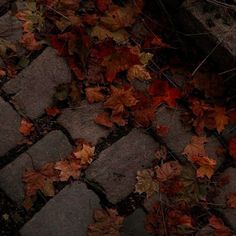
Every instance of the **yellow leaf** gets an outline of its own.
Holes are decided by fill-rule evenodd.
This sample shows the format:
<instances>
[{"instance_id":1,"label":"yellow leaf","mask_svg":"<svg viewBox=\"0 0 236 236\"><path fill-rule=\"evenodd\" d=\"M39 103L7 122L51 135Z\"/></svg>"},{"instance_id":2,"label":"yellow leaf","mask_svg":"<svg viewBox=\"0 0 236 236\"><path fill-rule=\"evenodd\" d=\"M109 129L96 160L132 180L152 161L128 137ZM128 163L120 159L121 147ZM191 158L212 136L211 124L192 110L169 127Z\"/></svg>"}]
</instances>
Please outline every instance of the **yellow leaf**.
<instances>
[{"instance_id":1,"label":"yellow leaf","mask_svg":"<svg viewBox=\"0 0 236 236\"><path fill-rule=\"evenodd\" d=\"M78 159L79 159L81 164L84 165L90 164L92 161L92 159L94 155L95 147L91 147L90 145L84 144L83 143L82 148L79 148L73 152L73 153L77 160Z\"/></svg>"},{"instance_id":2,"label":"yellow leaf","mask_svg":"<svg viewBox=\"0 0 236 236\"><path fill-rule=\"evenodd\" d=\"M150 80L152 79L149 73L145 68L144 66L140 65L135 65L131 67L128 71L128 76L127 74L128 80L132 80L136 78L136 79L143 80Z\"/></svg>"}]
</instances>

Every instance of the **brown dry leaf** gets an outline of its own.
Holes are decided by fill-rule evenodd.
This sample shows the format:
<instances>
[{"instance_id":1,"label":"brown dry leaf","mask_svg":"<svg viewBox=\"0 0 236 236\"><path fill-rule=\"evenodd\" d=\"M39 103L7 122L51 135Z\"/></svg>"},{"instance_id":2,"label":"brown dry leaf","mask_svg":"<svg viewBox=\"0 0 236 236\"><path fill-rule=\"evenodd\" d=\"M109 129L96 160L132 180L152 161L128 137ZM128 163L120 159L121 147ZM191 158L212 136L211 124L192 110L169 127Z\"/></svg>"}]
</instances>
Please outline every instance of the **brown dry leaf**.
<instances>
[{"instance_id":1,"label":"brown dry leaf","mask_svg":"<svg viewBox=\"0 0 236 236\"><path fill-rule=\"evenodd\" d=\"M156 155L157 160L166 160L167 156L167 148L165 146L161 145L159 149L155 152L155 157Z\"/></svg>"},{"instance_id":2,"label":"brown dry leaf","mask_svg":"<svg viewBox=\"0 0 236 236\"><path fill-rule=\"evenodd\" d=\"M95 123L97 123L98 124L106 127L109 128L113 127L113 122L111 120L108 112L105 112L98 114L95 119Z\"/></svg>"},{"instance_id":3,"label":"brown dry leaf","mask_svg":"<svg viewBox=\"0 0 236 236\"><path fill-rule=\"evenodd\" d=\"M161 182L163 182L173 178L174 177L179 176L181 173L182 168L180 164L176 161L170 161L165 163L160 166L157 166L155 169L157 179Z\"/></svg>"},{"instance_id":4,"label":"brown dry leaf","mask_svg":"<svg viewBox=\"0 0 236 236\"><path fill-rule=\"evenodd\" d=\"M22 37L20 41L23 46L27 49L31 51L39 50L43 47L42 46L35 38L34 34L30 32L26 33L22 36Z\"/></svg>"},{"instance_id":5,"label":"brown dry leaf","mask_svg":"<svg viewBox=\"0 0 236 236\"><path fill-rule=\"evenodd\" d=\"M80 164L83 165L87 165L91 163L92 162L95 150L95 147L93 147L87 144L82 144L82 147L78 147L73 153L73 155L74 155L76 159L80 160Z\"/></svg>"},{"instance_id":6,"label":"brown dry leaf","mask_svg":"<svg viewBox=\"0 0 236 236\"><path fill-rule=\"evenodd\" d=\"M71 177L78 180L80 177L80 172L81 168L80 161L76 159L72 158L61 161L58 161L55 165L55 169L60 171L59 177L60 181L68 181L70 177Z\"/></svg>"},{"instance_id":7,"label":"brown dry leaf","mask_svg":"<svg viewBox=\"0 0 236 236\"><path fill-rule=\"evenodd\" d=\"M197 170L197 177L202 177L202 178L206 176L207 177L210 179L214 173L216 165L216 161L213 159L208 158L210 157L204 156L194 156L190 157L190 159L193 163L198 165L200 167Z\"/></svg>"},{"instance_id":8,"label":"brown dry leaf","mask_svg":"<svg viewBox=\"0 0 236 236\"><path fill-rule=\"evenodd\" d=\"M137 182L135 186L135 191L141 194L142 193L146 193L148 198L154 194L156 192L158 192L159 188L159 184L154 178L155 175L153 170L151 169L143 169L145 170L138 171L137 174Z\"/></svg>"},{"instance_id":9,"label":"brown dry leaf","mask_svg":"<svg viewBox=\"0 0 236 236\"><path fill-rule=\"evenodd\" d=\"M189 158L197 156L202 156L206 155L204 144L207 142L207 138L205 136L201 137L197 136L193 136L191 140L191 143L187 145L184 149L183 153L181 153L185 155Z\"/></svg>"},{"instance_id":10,"label":"brown dry leaf","mask_svg":"<svg viewBox=\"0 0 236 236\"><path fill-rule=\"evenodd\" d=\"M128 89L122 88L111 87L111 95L104 103L104 107L106 108L110 108L112 111L113 115L119 114L123 112L124 112L125 108L134 106L138 102L134 96L132 87Z\"/></svg>"},{"instance_id":11,"label":"brown dry leaf","mask_svg":"<svg viewBox=\"0 0 236 236\"><path fill-rule=\"evenodd\" d=\"M94 215L94 217L95 223L89 225L88 227L87 236L100 236L104 235L111 236L120 236L120 232L124 219L124 217L119 216L116 210L114 209L105 209L107 210L100 209L96 209Z\"/></svg>"},{"instance_id":12,"label":"brown dry leaf","mask_svg":"<svg viewBox=\"0 0 236 236\"><path fill-rule=\"evenodd\" d=\"M86 96L89 103L101 102L104 101L105 97L103 93L102 94L103 87L93 87L89 88L86 88Z\"/></svg>"},{"instance_id":13,"label":"brown dry leaf","mask_svg":"<svg viewBox=\"0 0 236 236\"><path fill-rule=\"evenodd\" d=\"M129 33L124 29L120 29L116 31L112 32L107 29L103 26L98 25L94 27L91 32L91 37L95 37L102 41L106 39L110 38L117 42L118 43L122 43L128 40L129 38Z\"/></svg>"},{"instance_id":14,"label":"brown dry leaf","mask_svg":"<svg viewBox=\"0 0 236 236\"><path fill-rule=\"evenodd\" d=\"M236 209L236 193L231 193L227 194L227 207L230 208Z\"/></svg>"},{"instance_id":15,"label":"brown dry leaf","mask_svg":"<svg viewBox=\"0 0 236 236\"><path fill-rule=\"evenodd\" d=\"M231 234L229 228L227 228L224 224L224 222L220 219L213 215L209 220L209 224L213 229L214 227L215 232L215 236L230 236Z\"/></svg>"},{"instance_id":16,"label":"brown dry leaf","mask_svg":"<svg viewBox=\"0 0 236 236\"><path fill-rule=\"evenodd\" d=\"M226 112L224 107L220 107L216 106L215 109L215 113L214 115L216 124L216 128L219 134L220 133L225 129L225 127L229 122L229 118L230 117L226 116Z\"/></svg>"},{"instance_id":17,"label":"brown dry leaf","mask_svg":"<svg viewBox=\"0 0 236 236\"><path fill-rule=\"evenodd\" d=\"M25 136L31 135L30 134L34 129L34 128L33 124L29 121L23 118L21 121L20 128L19 127L19 132Z\"/></svg>"},{"instance_id":18,"label":"brown dry leaf","mask_svg":"<svg viewBox=\"0 0 236 236\"><path fill-rule=\"evenodd\" d=\"M127 76L128 80L138 79L142 81L145 80L143 81L147 80L151 80L152 79L150 74L149 73L143 65L135 65L129 68Z\"/></svg>"}]
</instances>

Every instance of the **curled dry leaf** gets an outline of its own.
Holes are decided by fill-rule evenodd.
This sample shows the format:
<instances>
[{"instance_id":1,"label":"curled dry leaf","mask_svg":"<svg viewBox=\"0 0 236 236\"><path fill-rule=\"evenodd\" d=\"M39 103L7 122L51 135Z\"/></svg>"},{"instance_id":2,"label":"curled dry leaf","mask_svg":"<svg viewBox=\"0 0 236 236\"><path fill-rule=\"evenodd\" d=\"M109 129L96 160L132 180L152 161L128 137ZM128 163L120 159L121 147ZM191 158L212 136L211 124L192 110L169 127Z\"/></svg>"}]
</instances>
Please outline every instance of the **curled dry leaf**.
<instances>
[{"instance_id":1,"label":"curled dry leaf","mask_svg":"<svg viewBox=\"0 0 236 236\"><path fill-rule=\"evenodd\" d=\"M229 152L232 157L236 160L236 137L233 137L229 142Z\"/></svg>"},{"instance_id":2,"label":"curled dry leaf","mask_svg":"<svg viewBox=\"0 0 236 236\"><path fill-rule=\"evenodd\" d=\"M81 168L80 161L76 159L72 158L68 159L62 161L59 161L56 163L54 168L59 171L60 171L59 176L59 180L62 181L68 181L70 177L71 177L78 180L80 177L80 172Z\"/></svg>"},{"instance_id":3,"label":"curled dry leaf","mask_svg":"<svg viewBox=\"0 0 236 236\"><path fill-rule=\"evenodd\" d=\"M231 208L236 209L236 193L231 193L227 194L227 207Z\"/></svg>"},{"instance_id":4,"label":"curled dry leaf","mask_svg":"<svg viewBox=\"0 0 236 236\"><path fill-rule=\"evenodd\" d=\"M213 215L209 220L209 227L210 225L213 229L214 227L215 232L215 236L230 236L231 234L229 228L227 228L224 224L222 220Z\"/></svg>"},{"instance_id":5,"label":"curled dry leaf","mask_svg":"<svg viewBox=\"0 0 236 236\"><path fill-rule=\"evenodd\" d=\"M141 194L142 193L146 193L148 198L149 197L151 196L156 192L158 192L159 188L159 184L154 178L155 175L152 169L143 169L145 170L138 171L137 174L137 182L135 186L135 191Z\"/></svg>"},{"instance_id":6,"label":"curled dry leaf","mask_svg":"<svg viewBox=\"0 0 236 236\"><path fill-rule=\"evenodd\" d=\"M20 41L25 48L31 51L39 50L43 47L42 46L35 38L34 34L30 32L29 32L27 33L26 33L22 36L21 41Z\"/></svg>"},{"instance_id":7,"label":"curled dry leaf","mask_svg":"<svg viewBox=\"0 0 236 236\"><path fill-rule=\"evenodd\" d=\"M120 236L120 232L124 219L124 217L119 216L116 210L114 209L105 209L107 210L101 209L96 209L94 215L94 217L95 223L89 225L88 227L87 236L100 236L104 235L111 236Z\"/></svg>"},{"instance_id":8,"label":"curled dry leaf","mask_svg":"<svg viewBox=\"0 0 236 236\"><path fill-rule=\"evenodd\" d=\"M74 157L79 160L81 165L87 165L91 163L94 155L95 147L93 147L87 144L82 144L82 147L78 147L73 153Z\"/></svg>"},{"instance_id":9,"label":"curled dry leaf","mask_svg":"<svg viewBox=\"0 0 236 236\"><path fill-rule=\"evenodd\" d=\"M170 161L165 163L160 166L157 166L155 169L156 176L159 181L162 182L166 181L180 175L181 173L182 168L180 164L176 161Z\"/></svg>"},{"instance_id":10,"label":"curled dry leaf","mask_svg":"<svg viewBox=\"0 0 236 236\"><path fill-rule=\"evenodd\" d=\"M23 118L21 121L20 127L19 129L20 133L24 135L25 136L31 135L30 134L34 129L34 128L33 124L29 121Z\"/></svg>"},{"instance_id":11,"label":"curled dry leaf","mask_svg":"<svg viewBox=\"0 0 236 236\"><path fill-rule=\"evenodd\" d=\"M149 73L143 65L135 65L129 68L127 76L128 80L138 79L142 81L149 80L151 80L152 79L150 74Z\"/></svg>"}]
</instances>

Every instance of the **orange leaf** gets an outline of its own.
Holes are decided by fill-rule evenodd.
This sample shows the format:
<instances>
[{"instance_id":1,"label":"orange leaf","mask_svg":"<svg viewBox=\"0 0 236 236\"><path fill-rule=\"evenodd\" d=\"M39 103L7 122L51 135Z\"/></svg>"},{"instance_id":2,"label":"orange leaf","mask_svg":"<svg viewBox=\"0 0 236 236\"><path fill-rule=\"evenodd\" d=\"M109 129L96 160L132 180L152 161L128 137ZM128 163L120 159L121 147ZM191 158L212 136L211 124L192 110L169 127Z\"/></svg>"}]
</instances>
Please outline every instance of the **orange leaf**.
<instances>
[{"instance_id":1,"label":"orange leaf","mask_svg":"<svg viewBox=\"0 0 236 236\"><path fill-rule=\"evenodd\" d=\"M46 110L45 110L48 116L50 116L54 117L60 114L62 112L56 107L52 107L50 108L46 108Z\"/></svg>"},{"instance_id":2,"label":"orange leaf","mask_svg":"<svg viewBox=\"0 0 236 236\"><path fill-rule=\"evenodd\" d=\"M217 107L216 105L215 109L215 113L214 115L216 123L216 128L219 134L220 133L225 129L225 127L229 122L229 118L230 117L226 116L226 112L224 107Z\"/></svg>"},{"instance_id":3,"label":"orange leaf","mask_svg":"<svg viewBox=\"0 0 236 236\"><path fill-rule=\"evenodd\" d=\"M233 137L229 142L229 152L232 157L236 160L236 137Z\"/></svg>"},{"instance_id":4,"label":"orange leaf","mask_svg":"<svg viewBox=\"0 0 236 236\"><path fill-rule=\"evenodd\" d=\"M103 95L102 90L104 88L100 87L95 87L93 88L86 88L86 96L89 103L100 102L104 101L105 96Z\"/></svg>"},{"instance_id":5,"label":"orange leaf","mask_svg":"<svg viewBox=\"0 0 236 236\"><path fill-rule=\"evenodd\" d=\"M215 229L215 236L230 236L230 231L224 224L222 220L213 215L209 220L209 225Z\"/></svg>"},{"instance_id":6,"label":"orange leaf","mask_svg":"<svg viewBox=\"0 0 236 236\"><path fill-rule=\"evenodd\" d=\"M34 34L30 32L26 33L25 33L22 37L20 41L26 49L30 50L31 51L40 50L42 47L40 43L36 40Z\"/></svg>"},{"instance_id":7,"label":"orange leaf","mask_svg":"<svg viewBox=\"0 0 236 236\"><path fill-rule=\"evenodd\" d=\"M109 113L105 112L98 114L95 119L95 123L96 123L103 126L110 128L113 126L113 122L111 120L109 116Z\"/></svg>"},{"instance_id":8,"label":"orange leaf","mask_svg":"<svg viewBox=\"0 0 236 236\"><path fill-rule=\"evenodd\" d=\"M25 119L22 119L21 122L19 130L21 134L22 134L25 136L31 135L30 134L34 129L33 124L29 121Z\"/></svg>"},{"instance_id":9,"label":"orange leaf","mask_svg":"<svg viewBox=\"0 0 236 236\"><path fill-rule=\"evenodd\" d=\"M94 155L95 149L95 147L93 147L87 144L82 144L82 146L77 148L73 153L73 155L74 155L76 159L80 160L80 164L82 165L86 165L91 163Z\"/></svg>"}]
</instances>

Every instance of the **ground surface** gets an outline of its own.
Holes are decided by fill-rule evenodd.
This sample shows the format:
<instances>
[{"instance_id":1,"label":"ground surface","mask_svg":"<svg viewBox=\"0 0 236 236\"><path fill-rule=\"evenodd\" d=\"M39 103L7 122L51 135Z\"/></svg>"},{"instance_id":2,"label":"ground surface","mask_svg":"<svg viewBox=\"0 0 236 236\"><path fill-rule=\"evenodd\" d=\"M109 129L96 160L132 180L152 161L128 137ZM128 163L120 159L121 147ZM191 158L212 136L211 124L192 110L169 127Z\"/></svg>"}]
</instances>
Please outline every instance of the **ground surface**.
<instances>
[{"instance_id":1,"label":"ground surface","mask_svg":"<svg viewBox=\"0 0 236 236\"><path fill-rule=\"evenodd\" d=\"M45 44L38 50L30 50L18 44L22 34L22 24L14 15L14 6L9 7L8 1L2 1L2 13L0 19L0 34L7 40L17 43L17 56L22 60L15 71L11 68L7 68L7 74L1 78L0 117L0 227L1 235L43 236L86 235L88 226L100 218L93 215L96 208L117 209L120 216L124 217L124 222L114 226L122 225L121 235L126 236L149 235L145 228L146 215L148 215L147 225L150 235L234 235L236 221L236 176L234 155L228 148L228 143L235 135L235 123L228 121L231 113L223 114L222 119L228 116L224 125L215 126L206 122L204 132L199 135L200 124L196 128L197 117L189 118L193 104L192 101L203 101L204 109L227 106L226 111L234 110L234 100L225 92L215 95L214 90L221 91L219 83L209 88L198 81L191 98L187 92L190 87L186 86L187 74L186 67L193 72L204 54L181 48L177 35L168 30L160 29L159 33L167 40L171 47L165 51L157 51L158 56L150 67L150 71L155 67L153 75L156 78L161 75L160 69L170 65L173 73L161 77L167 77L173 91L180 89L182 94L177 105L174 98L165 98L155 107L154 116L145 120L142 116L135 116L137 110L132 110L131 101L126 101L125 111L117 121L105 119L95 124L96 117L104 111L104 102L102 98L96 103L92 103L85 94L78 92L91 87L85 82L78 81L75 75L76 70L66 60L67 56L58 56L58 47ZM212 165L195 163L187 160L183 153L186 147L195 135L207 136L204 146L204 155L210 156ZM83 165L81 159L78 167L73 155L81 155L84 145L93 153L92 158ZM144 177L143 192L137 186L137 173L146 169L152 174L157 173L153 180L151 175ZM135 90L148 92L149 81L134 81L130 82ZM22 179L27 169L31 175L30 191L36 188L34 196L28 192ZM61 165L66 162L70 164L70 173L66 177L62 176ZM57 163L57 171L61 171L59 176L55 177L47 165L49 163ZM97 235L118 235L117 230L104 234L111 223L107 223ZM106 97L111 97L110 85L104 82L102 86ZM150 113L145 114L149 99L137 109L148 118ZM212 74L218 72L210 63L202 69ZM230 193L233 197L231 205L225 203ZM171 27L167 19L160 18L159 24L164 23ZM166 163L171 163L171 170L161 169ZM18 5L18 11L25 6L21 1ZM6 69L1 64L7 63L5 59L0 61L0 67ZM94 68L90 77L99 74ZM205 168L203 174L197 172L199 168ZM206 115L202 119L215 119ZM139 28L133 34L138 32L145 33ZM177 173L180 165L183 172ZM102 126L101 123L104 123L112 128ZM100 83L96 80L92 87ZM166 50L167 46L158 44ZM159 150L166 150L166 155ZM46 110L52 107L57 110ZM112 220L112 212L108 215ZM155 183L160 190L155 189ZM171 45L178 45L177 49ZM94 154L91 147L95 147ZM135 27L140 27L140 22ZM211 79L209 73L207 79ZM127 116L128 112L133 116Z\"/></svg>"}]
</instances>

